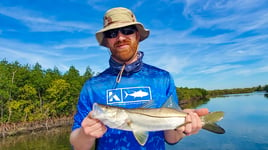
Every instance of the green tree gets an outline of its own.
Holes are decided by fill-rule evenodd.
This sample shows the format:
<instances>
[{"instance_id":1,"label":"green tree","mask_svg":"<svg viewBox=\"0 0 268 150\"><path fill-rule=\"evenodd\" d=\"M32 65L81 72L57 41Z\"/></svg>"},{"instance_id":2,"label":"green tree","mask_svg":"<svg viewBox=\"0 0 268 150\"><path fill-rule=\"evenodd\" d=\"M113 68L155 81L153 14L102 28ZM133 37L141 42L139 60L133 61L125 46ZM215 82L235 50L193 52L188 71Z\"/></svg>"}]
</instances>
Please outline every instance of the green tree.
<instances>
[{"instance_id":1,"label":"green tree","mask_svg":"<svg viewBox=\"0 0 268 150\"><path fill-rule=\"evenodd\" d=\"M67 72L63 75L63 77L66 81L68 83L71 85L70 90L71 95L70 96L70 101L73 106L75 105L79 96L79 93L81 89L83 82L84 82L82 77L80 75L78 70L73 66L71 66ZM74 107L73 108L74 110Z\"/></svg>"},{"instance_id":2,"label":"green tree","mask_svg":"<svg viewBox=\"0 0 268 150\"><path fill-rule=\"evenodd\" d=\"M71 114L71 110L70 109L72 108L70 100L70 94L71 96L70 89L71 85L64 80L62 79L58 79L54 81L53 81L50 86L46 91L46 102L44 106L46 108L46 112L48 116L54 116L52 117L58 116L62 114L67 115Z\"/></svg>"},{"instance_id":3,"label":"green tree","mask_svg":"<svg viewBox=\"0 0 268 150\"><path fill-rule=\"evenodd\" d=\"M42 112L43 98L42 100L43 95L45 92L46 87L48 87L48 86L45 80L45 75L43 69L42 71L42 66L38 63L37 62L34 66L32 71L31 72L30 77L31 75L30 79L31 83L35 89L36 89L39 101L39 108L42 114Z\"/></svg>"},{"instance_id":4,"label":"green tree","mask_svg":"<svg viewBox=\"0 0 268 150\"><path fill-rule=\"evenodd\" d=\"M18 99L19 97L19 101L24 102L23 108L22 109L21 118L24 118L23 122L24 121L31 121L40 119L41 118L37 118L36 111L38 111L39 110L37 106L38 106L38 97L36 89L30 85L27 85L26 83L26 85L20 88L19 89L19 94L20 92Z\"/></svg>"},{"instance_id":5,"label":"green tree","mask_svg":"<svg viewBox=\"0 0 268 150\"><path fill-rule=\"evenodd\" d=\"M5 103L6 104L8 102L9 98L9 91L11 87L10 87L8 75L9 74L8 71L8 62L6 60L2 60L0 63L0 101L1 117L1 122L5 122L6 120L5 116L4 118L6 107Z\"/></svg>"},{"instance_id":6,"label":"green tree","mask_svg":"<svg viewBox=\"0 0 268 150\"><path fill-rule=\"evenodd\" d=\"M83 73L83 77L82 84L87 80L93 77L94 73L89 66L85 68L87 69L86 70L84 74Z\"/></svg>"},{"instance_id":7,"label":"green tree","mask_svg":"<svg viewBox=\"0 0 268 150\"><path fill-rule=\"evenodd\" d=\"M263 89L267 92L268 92L268 85L265 85Z\"/></svg>"}]
</instances>

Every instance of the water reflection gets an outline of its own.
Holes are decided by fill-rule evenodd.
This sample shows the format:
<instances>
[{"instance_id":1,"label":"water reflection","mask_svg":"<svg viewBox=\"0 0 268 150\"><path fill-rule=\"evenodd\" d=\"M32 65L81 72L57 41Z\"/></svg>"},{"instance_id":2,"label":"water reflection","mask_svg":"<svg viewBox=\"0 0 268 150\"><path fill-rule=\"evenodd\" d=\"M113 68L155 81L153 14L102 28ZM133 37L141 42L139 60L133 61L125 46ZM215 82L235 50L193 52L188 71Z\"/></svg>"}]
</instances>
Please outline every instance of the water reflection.
<instances>
[{"instance_id":1,"label":"water reflection","mask_svg":"<svg viewBox=\"0 0 268 150\"><path fill-rule=\"evenodd\" d=\"M265 92L264 97L268 98L268 94L266 93Z\"/></svg>"},{"instance_id":2,"label":"water reflection","mask_svg":"<svg viewBox=\"0 0 268 150\"><path fill-rule=\"evenodd\" d=\"M216 111L220 110L225 112L225 118L217 123L226 130L226 133L222 135L213 134L202 129L199 134L194 135L184 138L182 141L175 145L167 145L168 150L182 149L187 150L215 150L213 149L222 150L241 150L239 149L248 150L268 150L268 140L267 142L268 132L267 128L268 124L268 108L267 110L268 103L267 98L263 96L266 93L260 92L254 93L229 95L225 97L213 98L206 104L198 106L198 108L209 108L210 111Z\"/></svg>"},{"instance_id":3,"label":"water reflection","mask_svg":"<svg viewBox=\"0 0 268 150\"><path fill-rule=\"evenodd\" d=\"M69 139L70 127L61 127L63 128L59 128L47 131L38 132L30 134L23 135L11 137L8 137L1 140L0 145L0 149L7 150L70 150L71 148L70 144L69 143Z\"/></svg>"},{"instance_id":4,"label":"water reflection","mask_svg":"<svg viewBox=\"0 0 268 150\"><path fill-rule=\"evenodd\" d=\"M201 99L203 100L192 101L182 104L180 104L180 106L182 109L189 108L195 108L201 105L207 104L208 103L210 99Z\"/></svg>"}]
</instances>

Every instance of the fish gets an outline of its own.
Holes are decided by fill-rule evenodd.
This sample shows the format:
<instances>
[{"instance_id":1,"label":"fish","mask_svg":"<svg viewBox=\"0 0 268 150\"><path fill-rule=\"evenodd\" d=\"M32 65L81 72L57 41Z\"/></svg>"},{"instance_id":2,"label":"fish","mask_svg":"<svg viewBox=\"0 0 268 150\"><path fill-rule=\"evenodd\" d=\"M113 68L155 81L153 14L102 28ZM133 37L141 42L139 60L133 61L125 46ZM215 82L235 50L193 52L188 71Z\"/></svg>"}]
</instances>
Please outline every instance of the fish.
<instances>
[{"instance_id":1,"label":"fish","mask_svg":"<svg viewBox=\"0 0 268 150\"><path fill-rule=\"evenodd\" d=\"M133 98L140 97L148 96L148 93L141 90L135 92L128 94L130 93L125 92L125 97L130 96L135 97Z\"/></svg>"},{"instance_id":2,"label":"fish","mask_svg":"<svg viewBox=\"0 0 268 150\"><path fill-rule=\"evenodd\" d=\"M92 118L99 119L102 123L111 128L123 130L128 131L132 131L136 140L141 146L145 145L148 139L149 133L151 131L157 131L174 130L187 124L191 122L186 122L185 118L188 114L174 108L163 107L159 108L134 108L128 109L120 107L105 105L94 103L93 108ZM225 130L221 127L216 124L216 122L221 120L224 116L224 112L220 111L212 112L204 116L201 116L202 128L215 133L220 134L224 134Z\"/></svg>"}]
</instances>

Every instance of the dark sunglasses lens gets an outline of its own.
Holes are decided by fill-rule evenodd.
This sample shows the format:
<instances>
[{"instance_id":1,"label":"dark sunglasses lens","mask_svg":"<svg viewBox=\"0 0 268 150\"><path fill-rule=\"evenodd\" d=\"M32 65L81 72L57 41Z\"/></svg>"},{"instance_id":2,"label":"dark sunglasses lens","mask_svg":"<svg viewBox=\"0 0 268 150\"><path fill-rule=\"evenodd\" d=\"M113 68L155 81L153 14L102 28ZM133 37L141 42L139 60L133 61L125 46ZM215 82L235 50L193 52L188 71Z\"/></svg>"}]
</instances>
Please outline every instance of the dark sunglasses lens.
<instances>
[{"instance_id":1,"label":"dark sunglasses lens","mask_svg":"<svg viewBox=\"0 0 268 150\"><path fill-rule=\"evenodd\" d=\"M104 32L104 36L107 38L113 38L117 37L118 31L118 29L113 29L115 30L111 30Z\"/></svg>"},{"instance_id":2,"label":"dark sunglasses lens","mask_svg":"<svg viewBox=\"0 0 268 150\"><path fill-rule=\"evenodd\" d=\"M136 27L134 26L128 26L130 27L125 27L118 29L109 30L105 32L104 33L105 38L113 38L117 37L119 31L119 29L121 33L125 35L129 35L135 33L133 32L137 31Z\"/></svg>"},{"instance_id":3,"label":"dark sunglasses lens","mask_svg":"<svg viewBox=\"0 0 268 150\"><path fill-rule=\"evenodd\" d=\"M122 34L127 35L133 34L136 30L135 29L130 27L125 27L127 28L122 28L120 31Z\"/></svg>"}]
</instances>

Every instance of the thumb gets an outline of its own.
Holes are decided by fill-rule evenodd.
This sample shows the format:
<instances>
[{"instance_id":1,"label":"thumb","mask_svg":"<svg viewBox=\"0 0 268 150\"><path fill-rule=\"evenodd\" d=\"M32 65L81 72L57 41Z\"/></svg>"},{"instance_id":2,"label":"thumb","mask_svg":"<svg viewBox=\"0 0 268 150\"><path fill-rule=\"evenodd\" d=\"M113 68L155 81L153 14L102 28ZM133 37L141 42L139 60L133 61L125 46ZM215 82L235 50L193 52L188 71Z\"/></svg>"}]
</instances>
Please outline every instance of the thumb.
<instances>
[{"instance_id":1,"label":"thumb","mask_svg":"<svg viewBox=\"0 0 268 150\"><path fill-rule=\"evenodd\" d=\"M201 109L196 109L195 112L196 113L200 116L203 116L208 114L209 112L210 111L206 108L199 108Z\"/></svg>"}]
</instances>

